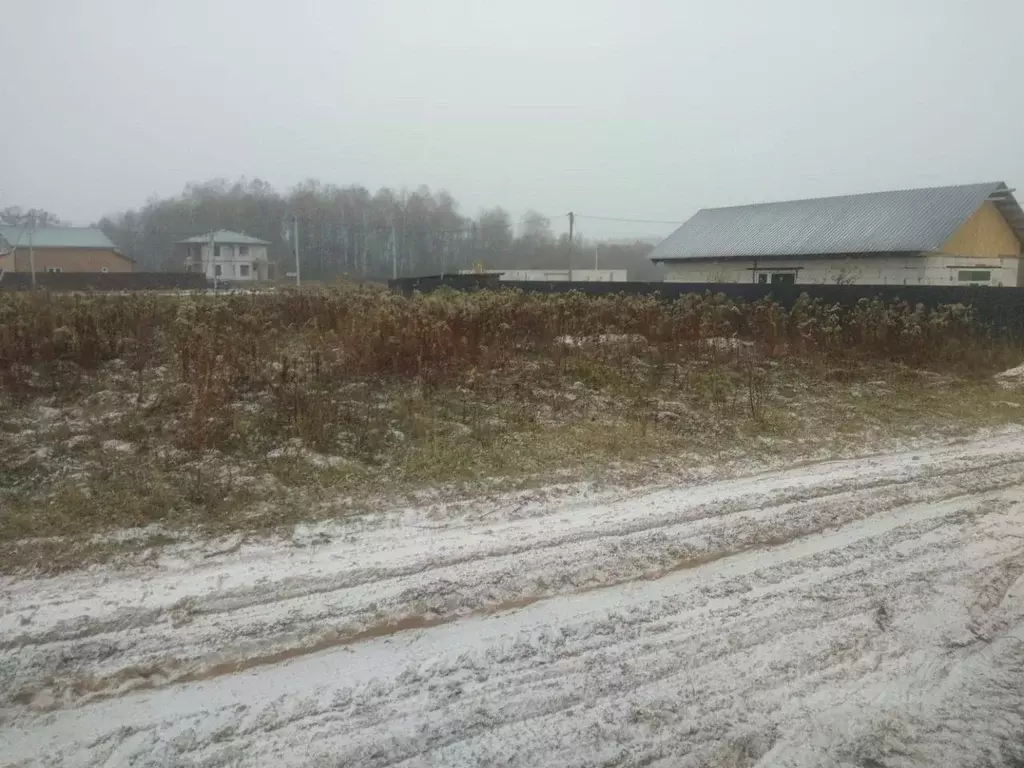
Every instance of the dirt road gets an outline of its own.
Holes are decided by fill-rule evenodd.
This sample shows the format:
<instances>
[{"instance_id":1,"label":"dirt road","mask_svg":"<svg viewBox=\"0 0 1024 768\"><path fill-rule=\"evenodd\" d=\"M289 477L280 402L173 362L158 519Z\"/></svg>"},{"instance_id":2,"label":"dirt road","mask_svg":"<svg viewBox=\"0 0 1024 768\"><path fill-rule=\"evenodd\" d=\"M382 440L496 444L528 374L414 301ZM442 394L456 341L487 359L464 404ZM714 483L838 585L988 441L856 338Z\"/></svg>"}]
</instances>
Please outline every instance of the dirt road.
<instances>
[{"instance_id":1,"label":"dirt road","mask_svg":"<svg viewBox=\"0 0 1024 768\"><path fill-rule=\"evenodd\" d=\"M1024 435L1019 431L911 452L824 464L650 492L508 497L505 503L415 510L298 531L292 541L254 544L229 541L172 548L148 568L97 568L56 578L0 581L0 764L26 766L442 766L505 765L804 766L1021 765L1024 757Z\"/></svg>"}]
</instances>

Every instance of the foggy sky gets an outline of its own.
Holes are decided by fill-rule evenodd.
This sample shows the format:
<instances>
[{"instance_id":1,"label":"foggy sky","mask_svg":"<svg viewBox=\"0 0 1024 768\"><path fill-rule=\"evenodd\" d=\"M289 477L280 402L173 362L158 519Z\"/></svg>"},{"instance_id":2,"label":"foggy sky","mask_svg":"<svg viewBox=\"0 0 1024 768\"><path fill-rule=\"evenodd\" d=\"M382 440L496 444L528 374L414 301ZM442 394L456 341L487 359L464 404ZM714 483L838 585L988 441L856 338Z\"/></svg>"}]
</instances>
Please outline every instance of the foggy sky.
<instances>
[{"instance_id":1,"label":"foggy sky","mask_svg":"<svg viewBox=\"0 0 1024 768\"><path fill-rule=\"evenodd\" d=\"M700 207L904 187L993 180L1024 181L1024 94L1020 86L1024 2L926 0L652 2L645 0L291 0L5 0L0 18L0 206L43 207L83 225L113 211L142 205L148 196L178 194L186 183L214 177L260 177L281 190L308 177L345 185L445 188L474 216L481 207L502 204L517 215L530 206L552 216L565 212L682 221ZM583 220L584 236L664 234L673 227Z\"/></svg>"}]
</instances>

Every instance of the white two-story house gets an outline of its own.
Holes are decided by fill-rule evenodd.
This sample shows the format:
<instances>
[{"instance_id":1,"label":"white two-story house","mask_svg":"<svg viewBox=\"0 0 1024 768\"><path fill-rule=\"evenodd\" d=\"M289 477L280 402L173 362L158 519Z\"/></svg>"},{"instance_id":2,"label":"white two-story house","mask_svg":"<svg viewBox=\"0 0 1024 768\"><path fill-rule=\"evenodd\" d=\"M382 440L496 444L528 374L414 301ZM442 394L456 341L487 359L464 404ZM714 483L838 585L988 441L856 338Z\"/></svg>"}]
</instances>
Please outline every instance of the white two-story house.
<instances>
[{"instance_id":1,"label":"white two-story house","mask_svg":"<svg viewBox=\"0 0 1024 768\"><path fill-rule=\"evenodd\" d=\"M266 280L268 276L268 242L245 234L226 230L219 230L215 232L195 236L178 242L185 250L184 262L186 271L202 271L209 280L216 279L233 282Z\"/></svg>"}]
</instances>

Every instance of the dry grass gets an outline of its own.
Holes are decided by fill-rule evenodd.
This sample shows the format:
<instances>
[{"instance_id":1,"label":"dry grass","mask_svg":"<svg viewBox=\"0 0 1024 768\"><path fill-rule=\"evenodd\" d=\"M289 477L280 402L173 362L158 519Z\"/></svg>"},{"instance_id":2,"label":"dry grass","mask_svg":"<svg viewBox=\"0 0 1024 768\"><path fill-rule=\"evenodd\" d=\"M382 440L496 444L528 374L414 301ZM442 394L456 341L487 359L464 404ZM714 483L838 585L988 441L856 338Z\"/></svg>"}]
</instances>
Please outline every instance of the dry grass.
<instances>
[{"instance_id":1,"label":"dry grass","mask_svg":"<svg viewBox=\"0 0 1024 768\"><path fill-rule=\"evenodd\" d=\"M549 482L553 478L610 475L620 482L638 481L691 464L748 456L765 458L847 453L871 440L1021 422L1024 396L991 384L991 374L1020 362L1021 350L989 337L965 308L924 309L866 301L849 311L805 301L789 312L767 301L748 305L706 295L669 304L637 297L527 296L512 293L442 294L406 299L367 288L190 299L150 295L78 297L0 294L0 553L7 567L78 562L148 545L93 545L99 533L157 523L161 530L260 531L301 519L352 514L427 485L460 492Z\"/></svg>"}]
</instances>

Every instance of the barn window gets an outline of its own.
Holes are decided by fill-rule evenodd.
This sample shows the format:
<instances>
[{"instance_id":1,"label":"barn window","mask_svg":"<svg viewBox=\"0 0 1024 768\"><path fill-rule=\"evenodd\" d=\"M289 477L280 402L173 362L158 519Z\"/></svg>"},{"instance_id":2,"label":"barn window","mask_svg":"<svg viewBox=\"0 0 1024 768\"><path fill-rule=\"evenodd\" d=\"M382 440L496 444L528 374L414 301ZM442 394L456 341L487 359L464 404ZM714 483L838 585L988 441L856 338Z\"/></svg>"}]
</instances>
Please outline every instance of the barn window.
<instances>
[{"instance_id":1,"label":"barn window","mask_svg":"<svg viewBox=\"0 0 1024 768\"><path fill-rule=\"evenodd\" d=\"M771 275L771 284L795 284L795 273L791 272L776 272Z\"/></svg>"},{"instance_id":2,"label":"barn window","mask_svg":"<svg viewBox=\"0 0 1024 768\"><path fill-rule=\"evenodd\" d=\"M991 271L985 270L962 270L958 272L958 281L962 282L974 283L991 282Z\"/></svg>"},{"instance_id":3,"label":"barn window","mask_svg":"<svg viewBox=\"0 0 1024 768\"><path fill-rule=\"evenodd\" d=\"M763 284L767 284L769 280L769 274L765 272L761 272L763 273L758 274L758 283Z\"/></svg>"}]
</instances>

